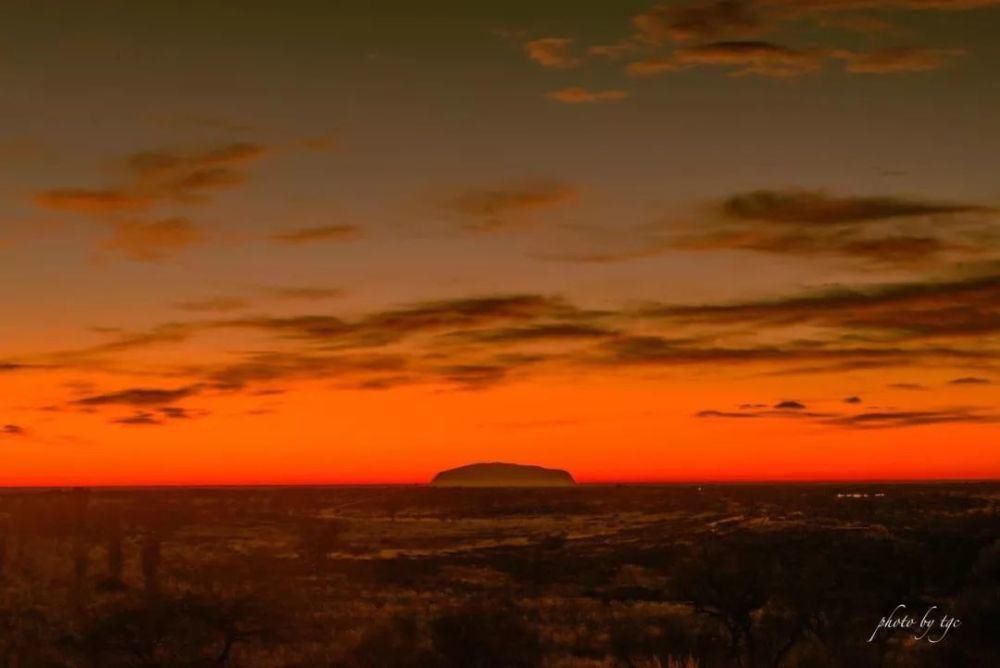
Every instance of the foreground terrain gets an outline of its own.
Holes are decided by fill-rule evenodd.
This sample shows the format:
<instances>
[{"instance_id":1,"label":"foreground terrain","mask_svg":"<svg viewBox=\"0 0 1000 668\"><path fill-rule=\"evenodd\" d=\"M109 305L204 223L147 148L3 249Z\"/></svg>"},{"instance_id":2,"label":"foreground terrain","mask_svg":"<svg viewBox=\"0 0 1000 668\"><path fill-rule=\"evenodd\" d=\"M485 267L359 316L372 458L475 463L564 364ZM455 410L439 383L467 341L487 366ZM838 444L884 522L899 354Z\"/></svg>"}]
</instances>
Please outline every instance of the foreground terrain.
<instances>
[{"instance_id":1,"label":"foreground terrain","mask_svg":"<svg viewBox=\"0 0 1000 668\"><path fill-rule=\"evenodd\" d=\"M0 667L83 666L666 666L687 668L725 666L991 666L1000 658L1000 484L941 485L584 486L561 489L512 490L405 487L112 490L9 490L0 492ZM918 618L929 608L961 620L939 643L940 629L921 639L905 629L883 630L868 642L879 621L901 603Z\"/></svg>"}]
</instances>

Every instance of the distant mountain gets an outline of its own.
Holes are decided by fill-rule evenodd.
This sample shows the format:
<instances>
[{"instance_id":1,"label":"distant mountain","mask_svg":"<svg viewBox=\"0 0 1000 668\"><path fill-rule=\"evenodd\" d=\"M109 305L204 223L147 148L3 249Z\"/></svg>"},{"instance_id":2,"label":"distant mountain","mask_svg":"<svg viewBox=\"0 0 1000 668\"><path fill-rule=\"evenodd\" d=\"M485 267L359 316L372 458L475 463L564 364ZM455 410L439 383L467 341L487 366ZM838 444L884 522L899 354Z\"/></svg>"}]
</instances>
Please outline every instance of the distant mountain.
<instances>
[{"instance_id":1,"label":"distant mountain","mask_svg":"<svg viewBox=\"0 0 1000 668\"><path fill-rule=\"evenodd\" d=\"M431 486L450 487L558 487L571 486L575 484L573 477L565 470L544 468L539 466L494 462L488 463L476 463L443 471L437 474L431 482Z\"/></svg>"}]
</instances>

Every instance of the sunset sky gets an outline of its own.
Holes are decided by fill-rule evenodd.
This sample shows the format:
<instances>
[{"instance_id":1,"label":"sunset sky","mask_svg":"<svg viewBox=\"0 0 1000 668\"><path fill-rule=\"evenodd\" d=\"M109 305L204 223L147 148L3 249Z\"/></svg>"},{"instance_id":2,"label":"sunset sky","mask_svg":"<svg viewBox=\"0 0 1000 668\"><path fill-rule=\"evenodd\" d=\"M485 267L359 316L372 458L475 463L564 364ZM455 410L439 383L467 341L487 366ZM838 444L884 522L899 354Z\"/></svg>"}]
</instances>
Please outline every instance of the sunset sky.
<instances>
[{"instance_id":1,"label":"sunset sky","mask_svg":"<svg viewBox=\"0 0 1000 668\"><path fill-rule=\"evenodd\" d=\"M633 2L168 2L10 0L0 22L0 485L423 482L441 469L476 461L514 461L567 468L581 481L1000 478L1000 0L716 0Z\"/></svg>"}]
</instances>

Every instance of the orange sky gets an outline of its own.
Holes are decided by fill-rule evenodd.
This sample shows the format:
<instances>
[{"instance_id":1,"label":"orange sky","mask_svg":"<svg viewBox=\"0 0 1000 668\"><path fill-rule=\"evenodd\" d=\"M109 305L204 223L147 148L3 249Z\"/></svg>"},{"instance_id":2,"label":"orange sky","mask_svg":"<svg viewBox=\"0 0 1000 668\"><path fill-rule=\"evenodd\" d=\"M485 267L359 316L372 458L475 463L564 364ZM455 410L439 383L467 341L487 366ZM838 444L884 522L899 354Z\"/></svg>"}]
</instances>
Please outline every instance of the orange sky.
<instances>
[{"instance_id":1,"label":"orange sky","mask_svg":"<svg viewBox=\"0 0 1000 668\"><path fill-rule=\"evenodd\" d=\"M376 14L362 2L184 9L169 2L82 4L64 1L57 26L37 4L14 4L0 29L0 115L0 280L5 287L0 335L0 485L422 482L440 469L486 459L566 467L581 481L787 480L993 478L1000 476L1000 375L997 365L1000 282L1000 195L995 178L999 150L1000 3L846 2L715 2L533 3L390 5Z\"/></svg>"}]
</instances>

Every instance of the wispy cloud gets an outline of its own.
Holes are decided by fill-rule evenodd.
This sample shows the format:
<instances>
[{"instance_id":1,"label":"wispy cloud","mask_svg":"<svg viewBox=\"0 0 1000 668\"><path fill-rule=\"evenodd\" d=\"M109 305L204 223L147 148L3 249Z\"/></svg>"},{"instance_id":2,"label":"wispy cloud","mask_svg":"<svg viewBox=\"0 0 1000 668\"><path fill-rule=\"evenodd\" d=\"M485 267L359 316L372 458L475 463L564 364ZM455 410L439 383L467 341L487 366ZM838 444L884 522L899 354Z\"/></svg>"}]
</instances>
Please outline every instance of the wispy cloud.
<instances>
[{"instance_id":1,"label":"wispy cloud","mask_svg":"<svg viewBox=\"0 0 1000 668\"><path fill-rule=\"evenodd\" d=\"M306 244L328 242L345 242L354 241L362 237L362 231L359 226L350 224L337 224L324 226L304 227L276 233L268 237L273 241L285 244Z\"/></svg>"},{"instance_id":2,"label":"wispy cloud","mask_svg":"<svg viewBox=\"0 0 1000 668\"><path fill-rule=\"evenodd\" d=\"M83 406L89 406L124 405L142 407L169 404L192 396L199 393L204 387L200 385L192 385L173 389L149 388L130 388L108 393L89 396L76 400L72 403Z\"/></svg>"},{"instance_id":3,"label":"wispy cloud","mask_svg":"<svg viewBox=\"0 0 1000 668\"><path fill-rule=\"evenodd\" d=\"M0 426L0 435L7 436L17 437L26 435L26 430L20 425L8 423Z\"/></svg>"},{"instance_id":4,"label":"wispy cloud","mask_svg":"<svg viewBox=\"0 0 1000 668\"><path fill-rule=\"evenodd\" d=\"M182 249L198 244L204 239L204 234L191 220L184 218L171 218L162 220L149 221L133 220L115 221L112 225L112 236L102 245L106 249L117 252L132 259L142 261L150 261L163 259Z\"/></svg>"},{"instance_id":5,"label":"wispy cloud","mask_svg":"<svg viewBox=\"0 0 1000 668\"><path fill-rule=\"evenodd\" d=\"M579 193L575 187L567 183L553 180L537 180L495 187L471 188L447 201L445 205L448 209L464 218L466 228L478 231L494 231L507 228L524 222L523 215L529 213L571 203L577 199Z\"/></svg>"},{"instance_id":6,"label":"wispy cloud","mask_svg":"<svg viewBox=\"0 0 1000 668\"><path fill-rule=\"evenodd\" d=\"M629 92L617 89L591 90L577 86L552 91L546 95L549 99L566 104L588 104L614 102L618 102L628 98Z\"/></svg>"},{"instance_id":7,"label":"wispy cloud","mask_svg":"<svg viewBox=\"0 0 1000 668\"><path fill-rule=\"evenodd\" d=\"M135 217L139 214L155 213L153 209L166 205L197 205L207 203L219 192L243 185L246 181L248 167L266 154L267 150L263 145L248 143L230 143L199 151L181 151L161 149L136 152L124 158L122 168L125 173L121 183L109 187L87 188L75 187L46 189L35 194L34 201L41 208L87 216L108 227L112 236L102 245L106 249L137 261L161 260L202 241L205 235L196 223L185 217Z\"/></svg>"},{"instance_id":8,"label":"wispy cloud","mask_svg":"<svg viewBox=\"0 0 1000 668\"><path fill-rule=\"evenodd\" d=\"M573 53L573 39L558 37L543 37L526 42L523 46L526 55L532 60L544 67L558 69L570 69L579 66L584 61L581 57Z\"/></svg>"}]
</instances>

